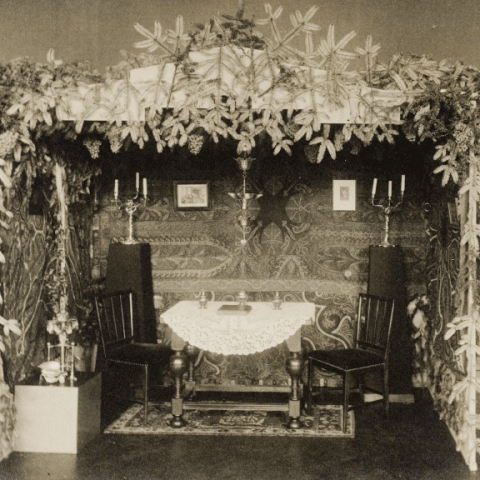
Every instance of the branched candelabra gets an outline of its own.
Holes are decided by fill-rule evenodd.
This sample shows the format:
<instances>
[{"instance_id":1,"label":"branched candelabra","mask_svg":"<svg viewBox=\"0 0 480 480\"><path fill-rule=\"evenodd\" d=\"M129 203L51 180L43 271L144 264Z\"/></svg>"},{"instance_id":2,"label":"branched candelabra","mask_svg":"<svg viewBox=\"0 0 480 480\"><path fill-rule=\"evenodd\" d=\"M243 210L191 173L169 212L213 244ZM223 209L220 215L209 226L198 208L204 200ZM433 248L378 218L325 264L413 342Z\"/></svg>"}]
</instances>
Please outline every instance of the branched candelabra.
<instances>
[{"instance_id":1,"label":"branched candelabra","mask_svg":"<svg viewBox=\"0 0 480 480\"><path fill-rule=\"evenodd\" d=\"M137 171L136 176L136 184L135 193L132 195L123 195L121 200L119 196L119 182L116 178L114 189L114 197L113 204L119 209L124 209L129 218L129 222L128 231L129 231L128 238L122 243L127 244L133 244L138 243L133 234L133 219L135 212L141 207L145 207L147 200L147 182L146 178L143 178L143 190L140 196L139 174Z\"/></svg>"},{"instance_id":2,"label":"branched candelabra","mask_svg":"<svg viewBox=\"0 0 480 480\"><path fill-rule=\"evenodd\" d=\"M377 178L374 179L373 184L371 198L371 202L374 207L380 208L383 210L385 219L385 234L384 239L380 246L387 247L391 245L389 242L389 228L390 216L399 209L400 205L403 203L405 187L405 175L402 175L401 180L401 191L399 199L395 202L392 198L392 181L388 181L388 196L384 202L375 203L375 196L377 184Z\"/></svg>"},{"instance_id":3,"label":"branched candelabra","mask_svg":"<svg viewBox=\"0 0 480 480\"><path fill-rule=\"evenodd\" d=\"M248 171L254 158L246 156L243 156L235 158L243 174L243 185L242 192L238 193L228 193L233 198L241 201L241 211L238 217L238 221L243 234L243 237L240 245L245 246L247 242L247 234L249 234L251 230L249 224L251 215L248 209L249 202L262 196L262 193L257 194L246 192L246 180Z\"/></svg>"}]
</instances>

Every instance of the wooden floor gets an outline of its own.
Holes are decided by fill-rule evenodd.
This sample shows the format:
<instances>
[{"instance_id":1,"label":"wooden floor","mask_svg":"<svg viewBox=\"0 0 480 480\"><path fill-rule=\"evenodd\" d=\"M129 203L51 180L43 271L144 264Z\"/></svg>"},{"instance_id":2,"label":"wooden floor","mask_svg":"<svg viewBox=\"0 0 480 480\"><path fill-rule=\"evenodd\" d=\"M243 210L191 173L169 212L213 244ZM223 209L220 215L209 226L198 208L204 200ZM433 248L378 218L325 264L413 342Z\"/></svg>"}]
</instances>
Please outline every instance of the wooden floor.
<instances>
[{"instance_id":1,"label":"wooden floor","mask_svg":"<svg viewBox=\"0 0 480 480\"><path fill-rule=\"evenodd\" d=\"M393 404L389 423L383 417L381 405L370 406L356 413L356 437L352 439L330 439L274 437L247 437L104 435L88 445L78 454L43 454L14 452L0 464L0 480L144 480L151 479L174 480L282 480L347 479L358 480L421 479L440 480L480 479L480 474L470 473L462 457L457 451L447 428L430 406L415 404ZM103 425L109 423L119 412L106 404L103 415Z\"/></svg>"}]
</instances>

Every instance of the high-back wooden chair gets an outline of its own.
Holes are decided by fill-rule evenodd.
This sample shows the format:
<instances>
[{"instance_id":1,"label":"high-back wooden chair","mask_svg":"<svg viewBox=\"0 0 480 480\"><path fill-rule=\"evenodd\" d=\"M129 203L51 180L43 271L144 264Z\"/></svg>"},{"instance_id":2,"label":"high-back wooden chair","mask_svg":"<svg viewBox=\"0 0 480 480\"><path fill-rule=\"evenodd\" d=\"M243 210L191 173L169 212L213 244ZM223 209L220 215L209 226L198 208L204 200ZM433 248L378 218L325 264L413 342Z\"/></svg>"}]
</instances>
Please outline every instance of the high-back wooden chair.
<instances>
[{"instance_id":1,"label":"high-back wooden chair","mask_svg":"<svg viewBox=\"0 0 480 480\"><path fill-rule=\"evenodd\" d=\"M133 291L124 291L95 297L95 302L105 363L105 372L114 378L113 385L106 394L119 398L138 401L135 395L126 395L124 381L128 382L128 387L137 385L140 377L143 394L144 418L146 424L148 417L148 411L151 370L159 367L168 365L170 357L173 353L170 348L160 344L146 343L135 343L135 319L134 296ZM114 368L117 374L115 381Z\"/></svg>"},{"instance_id":2,"label":"high-back wooden chair","mask_svg":"<svg viewBox=\"0 0 480 480\"><path fill-rule=\"evenodd\" d=\"M353 348L326 350L313 350L308 355L308 381L305 393L305 404L307 411L311 411L314 393L313 383L314 371L316 367L341 375L343 380L342 431L346 431L348 410L355 407L350 405L349 399L354 380L359 381L361 393L364 389L373 391L382 394L387 417L389 412L389 351L392 326L394 315L395 299L364 294L360 294L358 301L356 333ZM378 371L383 374L383 392L363 384L362 380L365 373Z\"/></svg>"}]
</instances>

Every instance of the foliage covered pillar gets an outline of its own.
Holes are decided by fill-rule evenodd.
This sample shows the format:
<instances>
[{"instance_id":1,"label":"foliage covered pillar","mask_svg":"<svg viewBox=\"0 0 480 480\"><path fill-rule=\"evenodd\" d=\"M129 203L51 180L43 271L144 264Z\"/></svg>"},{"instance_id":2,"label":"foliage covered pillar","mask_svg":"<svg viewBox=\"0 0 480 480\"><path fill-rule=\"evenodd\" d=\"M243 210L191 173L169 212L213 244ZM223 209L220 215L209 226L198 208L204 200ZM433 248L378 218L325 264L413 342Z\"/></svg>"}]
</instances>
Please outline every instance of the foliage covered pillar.
<instances>
[{"instance_id":1,"label":"foliage covered pillar","mask_svg":"<svg viewBox=\"0 0 480 480\"><path fill-rule=\"evenodd\" d=\"M477 381L477 356L480 352L480 348L477 344L477 339L480 328L479 308L477 300L477 260L479 252L479 244L478 239L480 228L477 222L478 202L480 187L480 160L472 155L470 158L469 175L459 192L461 211L461 230L462 234L461 243L460 270L457 282L457 316L448 324L444 339L448 340L455 334L459 335L458 347L455 352L460 369L465 373L465 377L454 385L449 400L450 404L455 398L464 412L464 421L459 433L454 435L457 445L471 471L477 471L476 450L476 431L477 425L476 402L477 391L480 391L480 387Z\"/></svg>"}]
</instances>

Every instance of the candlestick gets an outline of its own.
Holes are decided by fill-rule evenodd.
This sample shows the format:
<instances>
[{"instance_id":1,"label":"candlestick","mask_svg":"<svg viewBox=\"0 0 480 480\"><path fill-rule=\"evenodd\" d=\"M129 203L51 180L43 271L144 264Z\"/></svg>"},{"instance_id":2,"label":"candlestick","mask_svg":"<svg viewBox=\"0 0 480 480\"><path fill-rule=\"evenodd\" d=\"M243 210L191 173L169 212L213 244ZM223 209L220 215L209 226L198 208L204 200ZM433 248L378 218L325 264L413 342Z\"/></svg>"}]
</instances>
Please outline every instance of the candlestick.
<instances>
[{"instance_id":1,"label":"candlestick","mask_svg":"<svg viewBox=\"0 0 480 480\"><path fill-rule=\"evenodd\" d=\"M208 301L205 290L201 290L200 296L199 299L199 305L201 309L205 309L207 305Z\"/></svg>"},{"instance_id":2,"label":"candlestick","mask_svg":"<svg viewBox=\"0 0 480 480\"><path fill-rule=\"evenodd\" d=\"M119 195L119 181L115 179L114 199L114 203L118 209L124 209L128 216L129 224L129 232L128 239L122 242L126 244L132 244L139 243L134 239L133 232L133 217L138 208L146 206L147 200L147 182L146 178L143 178L143 193L140 197L139 193L140 181L139 172L136 172L135 179L135 192L124 195L123 194L120 200Z\"/></svg>"},{"instance_id":3,"label":"candlestick","mask_svg":"<svg viewBox=\"0 0 480 480\"><path fill-rule=\"evenodd\" d=\"M247 192L247 172L249 169L254 158L244 155L235 159L237 162L242 172L243 180L243 187L242 192L234 192L227 194L236 200L241 200L241 209L240 213L237 217L238 222L244 237L240 240L241 247L245 247L248 241L247 236L251 236L253 231L250 225L251 214L248 209L250 201L260 198L263 194L261 193L253 193Z\"/></svg>"},{"instance_id":4,"label":"candlestick","mask_svg":"<svg viewBox=\"0 0 480 480\"><path fill-rule=\"evenodd\" d=\"M383 209L385 217L385 234L383 242L379 245L386 247L390 246L389 239L389 225L390 217L400 206L403 202L404 195L405 181L404 175L402 177L401 190L401 194L399 199L396 204L392 204L392 181L388 181L388 197L384 203L379 202L377 205L375 202L375 192L377 183L375 178L373 184L371 201L373 206Z\"/></svg>"}]
</instances>

